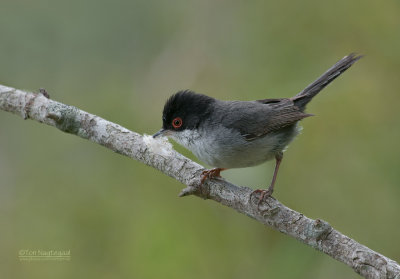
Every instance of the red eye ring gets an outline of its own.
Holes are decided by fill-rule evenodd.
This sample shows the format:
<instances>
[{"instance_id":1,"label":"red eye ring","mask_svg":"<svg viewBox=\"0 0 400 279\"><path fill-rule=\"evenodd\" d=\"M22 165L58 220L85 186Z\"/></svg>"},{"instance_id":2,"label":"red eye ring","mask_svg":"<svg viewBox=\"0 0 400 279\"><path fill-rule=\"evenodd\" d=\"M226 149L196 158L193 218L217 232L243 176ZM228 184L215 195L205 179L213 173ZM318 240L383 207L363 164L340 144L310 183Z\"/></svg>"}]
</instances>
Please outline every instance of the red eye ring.
<instances>
[{"instance_id":1,"label":"red eye ring","mask_svg":"<svg viewBox=\"0 0 400 279\"><path fill-rule=\"evenodd\" d=\"M173 119L172 122L172 126L176 129L180 128L182 126L183 122L181 118L179 117L177 117Z\"/></svg>"}]
</instances>

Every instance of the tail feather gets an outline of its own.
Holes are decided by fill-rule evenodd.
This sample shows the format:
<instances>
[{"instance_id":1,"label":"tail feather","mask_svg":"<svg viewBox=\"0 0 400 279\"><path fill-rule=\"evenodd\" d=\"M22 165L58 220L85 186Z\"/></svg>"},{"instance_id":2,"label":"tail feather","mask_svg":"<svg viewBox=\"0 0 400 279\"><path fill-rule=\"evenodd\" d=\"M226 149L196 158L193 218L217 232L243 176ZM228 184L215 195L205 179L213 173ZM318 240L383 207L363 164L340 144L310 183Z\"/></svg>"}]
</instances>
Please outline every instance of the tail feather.
<instances>
[{"instance_id":1,"label":"tail feather","mask_svg":"<svg viewBox=\"0 0 400 279\"><path fill-rule=\"evenodd\" d=\"M339 61L315 81L309 85L302 91L295 96L291 98L294 102L296 106L297 106L303 111L308 103L316 95L325 87L350 67L358 60L363 56L357 56L354 52L343 58Z\"/></svg>"}]
</instances>

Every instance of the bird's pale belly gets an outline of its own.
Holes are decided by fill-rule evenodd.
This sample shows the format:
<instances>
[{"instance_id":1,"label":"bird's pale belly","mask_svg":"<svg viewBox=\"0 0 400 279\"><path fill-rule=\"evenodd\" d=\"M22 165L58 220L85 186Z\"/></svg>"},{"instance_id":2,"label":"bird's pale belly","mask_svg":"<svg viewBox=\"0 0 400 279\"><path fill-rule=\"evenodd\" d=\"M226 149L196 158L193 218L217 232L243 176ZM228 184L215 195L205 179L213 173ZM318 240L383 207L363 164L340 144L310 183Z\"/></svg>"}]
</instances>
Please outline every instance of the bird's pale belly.
<instances>
[{"instance_id":1,"label":"bird's pale belly","mask_svg":"<svg viewBox=\"0 0 400 279\"><path fill-rule=\"evenodd\" d=\"M258 165L275 157L276 153L283 151L286 147L299 132L298 126L294 125L293 126L284 128L277 132L270 133L265 136L251 141L247 141L235 131L226 131L222 133L223 137L217 134L207 135L192 131L190 132L183 131L179 137L174 137L176 141L192 151L195 156L205 163L211 166L221 168L243 168Z\"/></svg>"}]
</instances>

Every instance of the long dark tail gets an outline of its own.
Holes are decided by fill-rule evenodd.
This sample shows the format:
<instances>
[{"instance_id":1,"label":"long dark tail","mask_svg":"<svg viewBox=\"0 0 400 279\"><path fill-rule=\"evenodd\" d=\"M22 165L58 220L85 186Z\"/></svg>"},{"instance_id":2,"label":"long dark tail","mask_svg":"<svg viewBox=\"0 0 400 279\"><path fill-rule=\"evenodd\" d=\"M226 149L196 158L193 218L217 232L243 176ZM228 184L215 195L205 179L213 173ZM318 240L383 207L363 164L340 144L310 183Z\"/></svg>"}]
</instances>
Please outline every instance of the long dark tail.
<instances>
[{"instance_id":1,"label":"long dark tail","mask_svg":"<svg viewBox=\"0 0 400 279\"><path fill-rule=\"evenodd\" d=\"M357 56L354 52L343 58L339 61L321 76L315 81L309 85L302 91L295 96L291 98L294 102L296 106L298 106L303 112L308 102L315 96L325 87L331 82L344 72L350 67L358 60L363 56Z\"/></svg>"}]
</instances>

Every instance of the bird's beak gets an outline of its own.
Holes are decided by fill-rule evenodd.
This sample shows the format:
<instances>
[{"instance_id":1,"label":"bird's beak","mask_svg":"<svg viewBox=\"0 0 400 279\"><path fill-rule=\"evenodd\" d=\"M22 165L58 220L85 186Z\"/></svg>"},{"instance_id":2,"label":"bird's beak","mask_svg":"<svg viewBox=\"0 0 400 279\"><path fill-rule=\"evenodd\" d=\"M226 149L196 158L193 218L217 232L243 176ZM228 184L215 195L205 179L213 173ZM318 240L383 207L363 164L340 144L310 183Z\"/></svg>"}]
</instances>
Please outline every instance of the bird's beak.
<instances>
[{"instance_id":1,"label":"bird's beak","mask_svg":"<svg viewBox=\"0 0 400 279\"><path fill-rule=\"evenodd\" d=\"M167 131L166 129L161 129L161 130L154 134L153 137L154 138L161 136L165 136L165 135Z\"/></svg>"}]
</instances>

